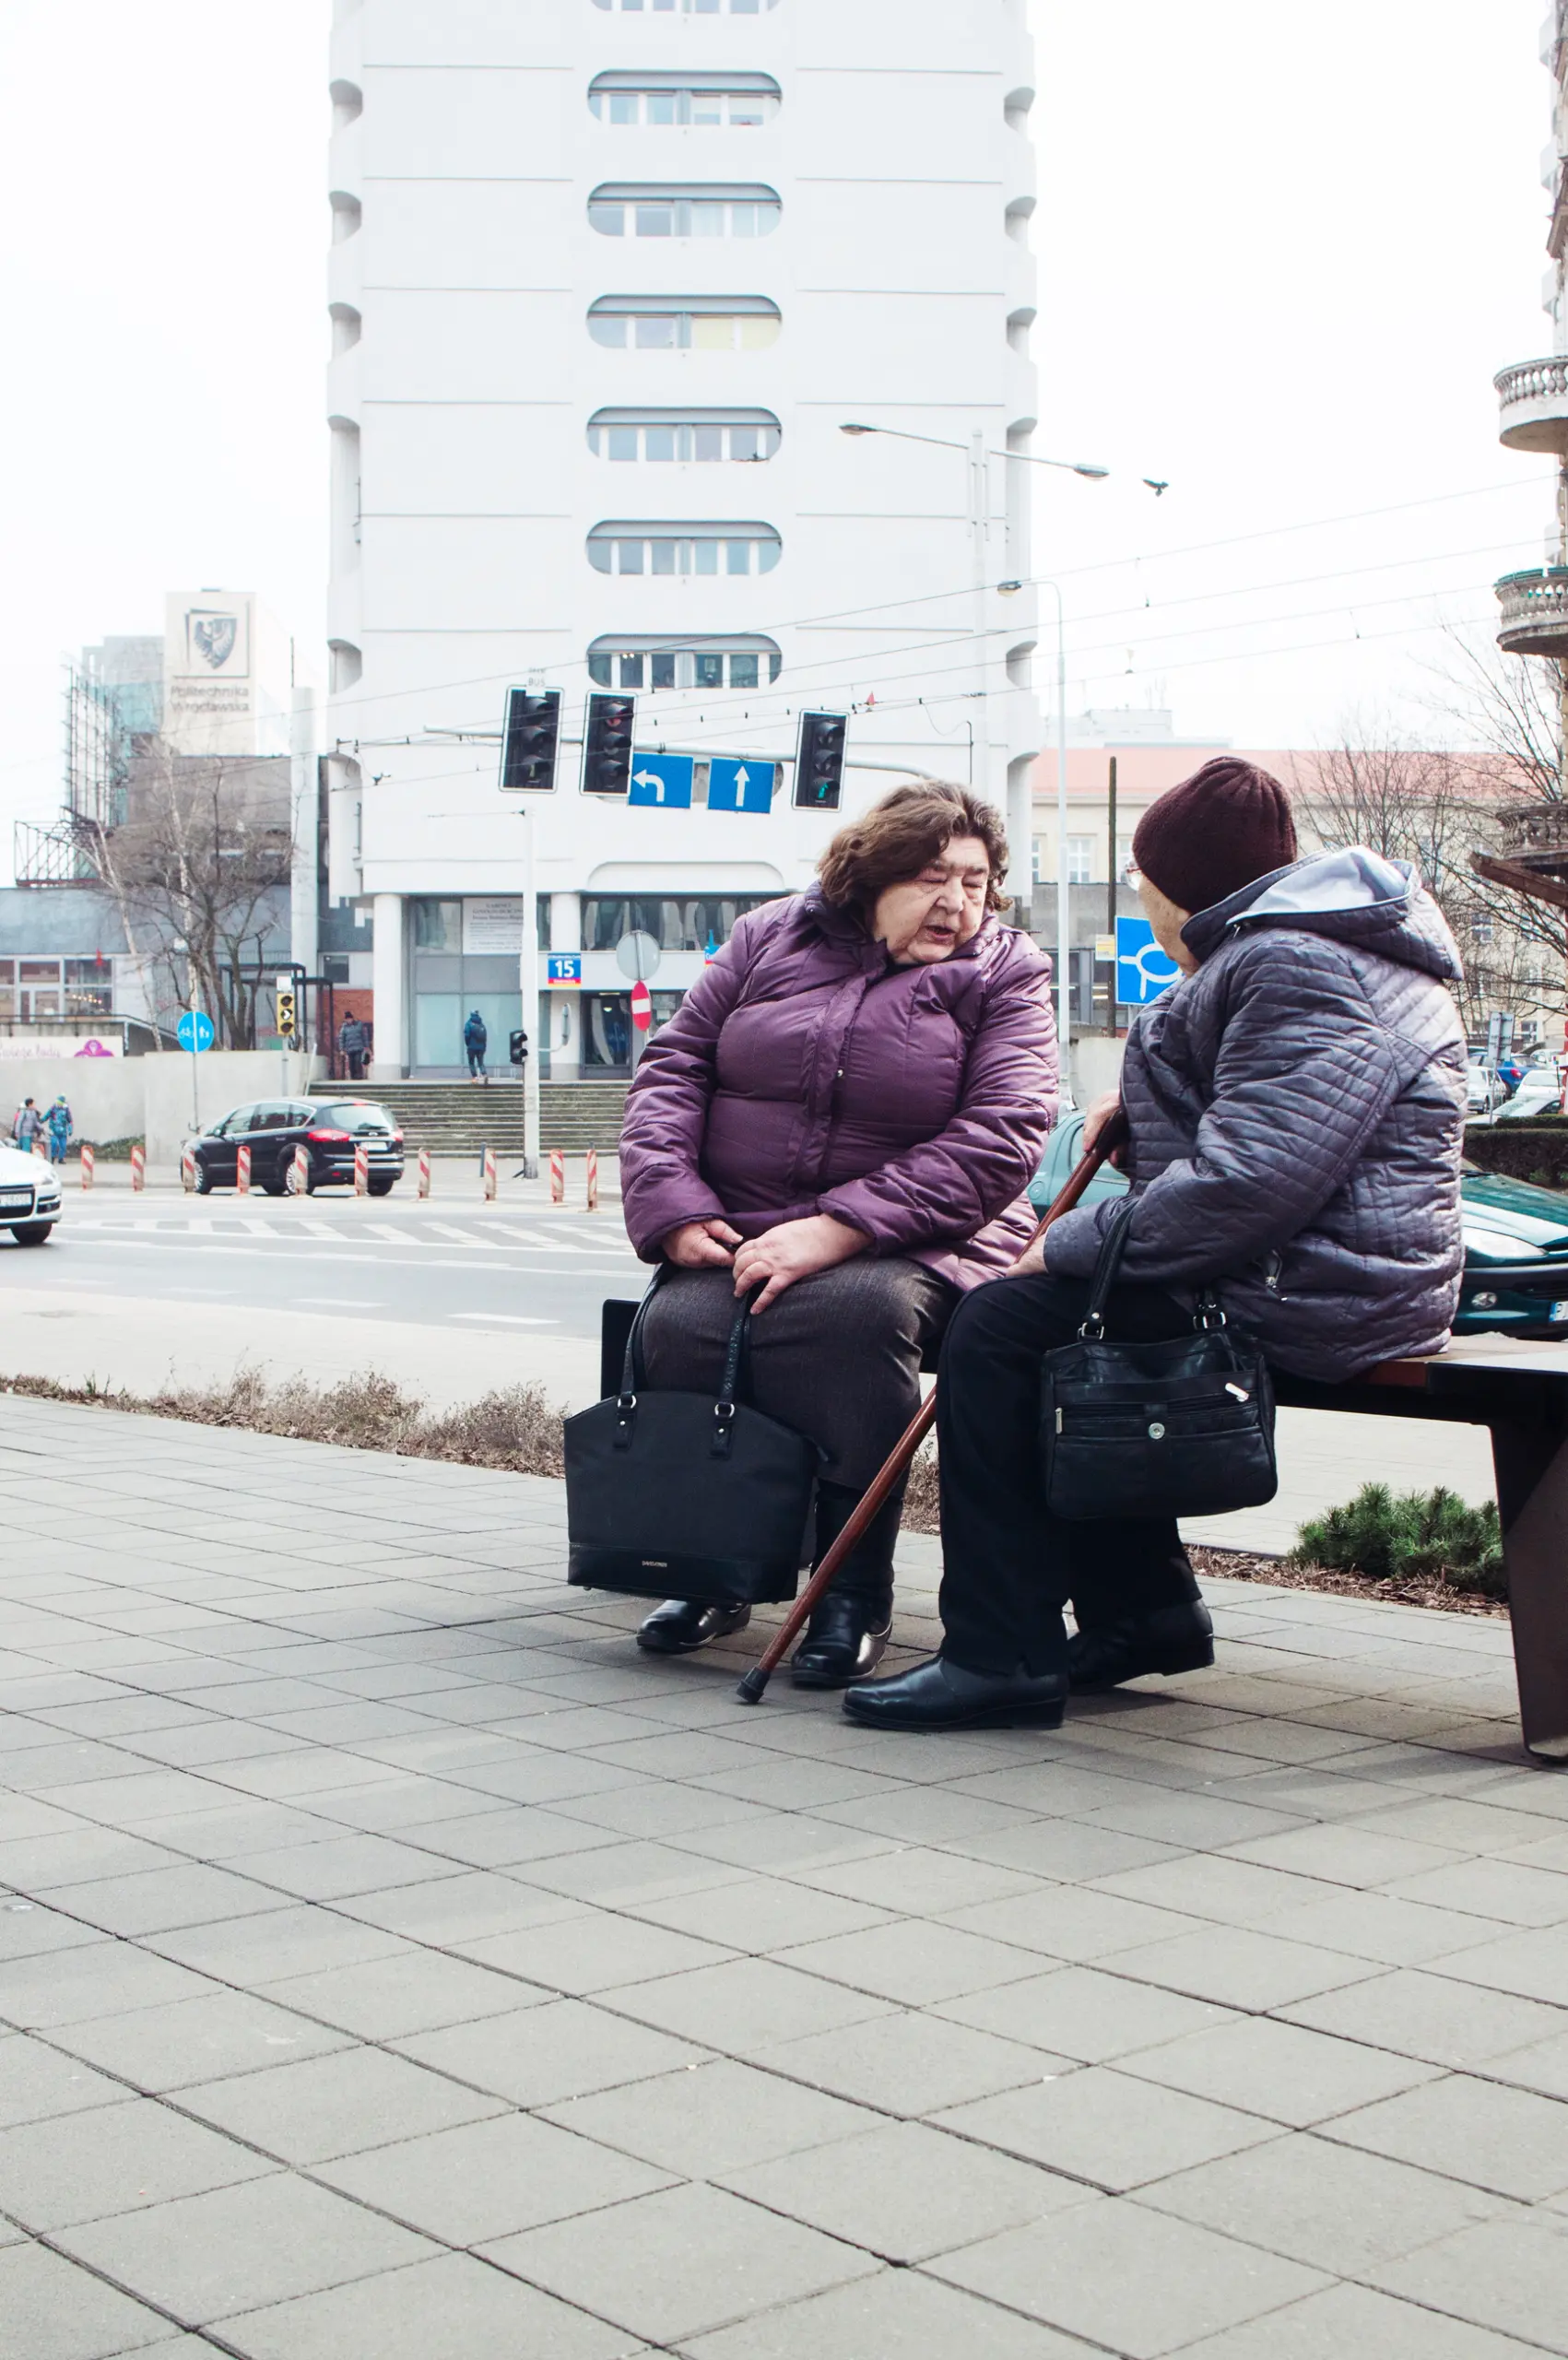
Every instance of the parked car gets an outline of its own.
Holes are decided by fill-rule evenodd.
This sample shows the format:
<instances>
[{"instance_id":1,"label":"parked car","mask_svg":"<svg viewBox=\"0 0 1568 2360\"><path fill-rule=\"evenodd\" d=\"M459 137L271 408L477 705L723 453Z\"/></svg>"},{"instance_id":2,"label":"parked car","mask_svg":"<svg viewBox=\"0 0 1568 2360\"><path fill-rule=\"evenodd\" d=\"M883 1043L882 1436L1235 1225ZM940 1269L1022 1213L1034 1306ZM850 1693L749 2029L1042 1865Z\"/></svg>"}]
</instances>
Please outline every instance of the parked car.
<instances>
[{"instance_id":1,"label":"parked car","mask_svg":"<svg viewBox=\"0 0 1568 2360\"><path fill-rule=\"evenodd\" d=\"M238 1150L242 1141L250 1149L252 1186L272 1196L286 1193L296 1149L303 1145L307 1157L307 1190L312 1193L324 1186L353 1186L356 1148L362 1144L367 1150L369 1191L375 1196L388 1195L404 1170L403 1134L390 1110L368 1100L336 1098L257 1102L235 1107L186 1146L195 1160L196 1194L237 1185Z\"/></svg>"},{"instance_id":2,"label":"parked car","mask_svg":"<svg viewBox=\"0 0 1568 2360\"><path fill-rule=\"evenodd\" d=\"M1568 1196L1500 1174L1485 1174L1468 1162L1463 1167L1462 1203L1465 1263L1455 1334L1508 1332L1532 1339L1568 1340ZM1054 1132L1028 1195L1039 1212L1048 1208L1081 1155L1082 1115L1066 1116ZM1107 1164L1091 1183L1082 1201L1091 1204L1126 1192L1127 1181Z\"/></svg>"},{"instance_id":3,"label":"parked car","mask_svg":"<svg viewBox=\"0 0 1568 2360\"><path fill-rule=\"evenodd\" d=\"M1467 1101L1468 1117L1490 1115L1505 1102L1509 1093L1498 1071L1484 1065L1484 1051L1471 1050L1467 1068Z\"/></svg>"},{"instance_id":4,"label":"parked car","mask_svg":"<svg viewBox=\"0 0 1568 2360\"><path fill-rule=\"evenodd\" d=\"M8 1226L18 1245L39 1245L47 1241L62 1209L58 1173L42 1159L9 1145L0 1145L0 1227Z\"/></svg>"},{"instance_id":5,"label":"parked car","mask_svg":"<svg viewBox=\"0 0 1568 2360\"><path fill-rule=\"evenodd\" d=\"M1496 1111L1493 1119L1500 1121L1558 1114L1562 1111L1563 1091L1563 1074L1556 1060L1547 1060L1526 1068L1514 1092Z\"/></svg>"}]
</instances>

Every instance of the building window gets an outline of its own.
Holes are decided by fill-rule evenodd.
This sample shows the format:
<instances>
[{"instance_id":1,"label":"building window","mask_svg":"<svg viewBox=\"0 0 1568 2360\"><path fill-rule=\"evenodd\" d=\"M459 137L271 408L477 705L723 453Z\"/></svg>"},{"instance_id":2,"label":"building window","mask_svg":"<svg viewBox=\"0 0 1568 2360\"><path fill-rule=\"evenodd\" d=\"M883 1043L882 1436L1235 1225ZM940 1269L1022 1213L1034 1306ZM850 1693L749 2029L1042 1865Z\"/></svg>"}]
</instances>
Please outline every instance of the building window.
<instances>
[{"instance_id":1,"label":"building window","mask_svg":"<svg viewBox=\"0 0 1568 2360\"><path fill-rule=\"evenodd\" d=\"M595 0L595 5L602 9L641 14L759 15L770 11L776 4L776 0Z\"/></svg>"},{"instance_id":2,"label":"building window","mask_svg":"<svg viewBox=\"0 0 1568 2360\"><path fill-rule=\"evenodd\" d=\"M66 1015L107 1015L113 1009L112 968L105 958L67 958L63 961L65 1011Z\"/></svg>"},{"instance_id":3,"label":"building window","mask_svg":"<svg viewBox=\"0 0 1568 2360\"><path fill-rule=\"evenodd\" d=\"M1067 841L1067 882L1071 885L1084 885L1092 882L1096 841L1092 836L1069 835Z\"/></svg>"},{"instance_id":4,"label":"building window","mask_svg":"<svg viewBox=\"0 0 1568 2360\"><path fill-rule=\"evenodd\" d=\"M612 126L678 127L760 127L773 121L780 106L780 88L772 77L758 74L699 74L611 72L598 75L590 87L587 104L596 119Z\"/></svg>"},{"instance_id":5,"label":"building window","mask_svg":"<svg viewBox=\"0 0 1568 2360\"><path fill-rule=\"evenodd\" d=\"M755 238L770 235L778 224L782 209L777 193L763 184L604 183L592 194L588 206L589 225L604 236L640 238Z\"/></svg>"},{"instance_id":6,"label":"building window","mask_svg":"<svg viewBox=\"0 0 1568 2360\"><path fill-rule=\"evenodd\" d=\"M595 642L587 653L589 680L598 687L627 689L754 689L778 679L783 659L776 643L759 635L705 635L698 645L670 637L604 637Z\"/></svg>"},{"instance_id":7,"label":"building window","mask_svg":"<svg viewBox=\"0 0 1568 2360\"><path fill-rule=\"evenodd\" d=\"M778 563L782 541L774 528L760 523L626 524L608 522L596 525L587 539L587 553L594 569L605 573L665 575L748 575L769 572Z\"/></svg>"},{"instance_id":8,"label":"building window","mask_svg":"<svg viewBox=\"0 0 1568 2360\"><path fill-rule=\"evenodd\" d=\"M765 408L725 409L605 408L595 413L587 425L588 447L595 455L615 462L756 463L771 459L779 448L783 434L778 418Z\"/></svg>"},{"instance_id":9,"label":"building window","mask_svg":"<svg viewBox=\"0 0 1568 2360\"><path fill-rule=\"evenodd\" d=\"M582 905L584 950L612 950L629 930L650 934L663 951L715 950L728 940L737 917L780 895L713 898L585 898Z\"/></svg>"},{"instance_id":10,"label":"building window","mask_svg":"<svg viewBox=\"0 0 1568 2360\"><path fill-rule=\"evenodd\" d=\"M645 350L749 350L766 348L776 341L782 321L778 307L766 298L751 296L610 296L596 301L588 313L589 333L596 343L609 348Z\"/></svg>"}]
</instances>

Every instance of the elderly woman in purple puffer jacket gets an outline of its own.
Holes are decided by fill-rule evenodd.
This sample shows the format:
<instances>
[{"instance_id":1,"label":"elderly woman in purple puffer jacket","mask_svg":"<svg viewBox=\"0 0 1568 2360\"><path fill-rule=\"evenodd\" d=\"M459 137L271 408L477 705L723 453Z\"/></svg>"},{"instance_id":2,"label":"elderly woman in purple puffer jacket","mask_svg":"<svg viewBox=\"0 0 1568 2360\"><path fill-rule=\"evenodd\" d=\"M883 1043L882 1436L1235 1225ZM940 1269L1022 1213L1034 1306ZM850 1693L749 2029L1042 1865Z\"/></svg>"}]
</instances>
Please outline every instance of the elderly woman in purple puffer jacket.
<instances>
[{"instance_id":1,"label":"elderly woman in purple puffer jacket","mask_svg":"<svg viewBox=\"0 0 1568 2360\"><path fill-rule=\"evenodd\" d=\"M643 1056L627 1103L620 1162L626 1225L641 1257L676 1266L650 1307L645 1342L648 1382L656 1387L697 1390L717 1379L737 1295L754 1289L751 1390L761 1411L809 1435L826 1454L815 1538L819 1560L918 1407L920 1366L964 1291L1007 1268L1026 1244L1033 1223L1024 1194L1055 1112L1056 1055L1045 960L1026 936L999 923L1008 852L996 811L964 788L927 780L897 789L832 839L814 889L749 914ZM877 1518L811 1620L792 1670L801 1685L842 1687L874 1670L888 1639L902 1488ZM743 1625L750 1611L670 1599L644 1621L638 1643L651 1653L683 1654Z\"/></svg>"}]
</instances>

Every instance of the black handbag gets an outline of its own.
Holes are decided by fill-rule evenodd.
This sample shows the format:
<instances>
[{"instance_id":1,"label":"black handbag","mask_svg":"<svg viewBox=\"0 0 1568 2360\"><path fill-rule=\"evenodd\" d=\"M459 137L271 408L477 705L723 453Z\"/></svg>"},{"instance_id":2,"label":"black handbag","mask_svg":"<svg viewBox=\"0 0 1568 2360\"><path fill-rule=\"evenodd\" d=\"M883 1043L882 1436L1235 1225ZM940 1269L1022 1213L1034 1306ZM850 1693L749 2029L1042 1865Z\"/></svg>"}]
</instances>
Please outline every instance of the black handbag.
<instances>
[{"instance_id":1,"label":"black handbag","mask_svg":"<svg viewBox=\"0 0 1568 2360\"><path fill-rule=\"evenodd\" d=\"M1211 1286L1200 1292L1190 1335L1152 1343L1106 1341L1105 1306L1122 1259L1138 1200L1129 1198L1106 1229L1079 1340L1043 1355L1040 1452L1045 1501L1053 1514L1067 1520L1214 1516L1266 1504L1278 1489L1274 1438L1275 1406L1269 1373L1260 1353L1235 1342Z\"/></svg>"},{"instance_id":2,"label":"black handbag","mask_svg":"<svg viewBox=\"0 0 1568 2360\"><path fill-rule=\"evenodd\" d=\"M643 1329L662 1270L643 1299L627 1341L619 1392L564 1421L570 1584L644 1598L678 1598L727 1607L794 1599L799 1570L812 1560L819 1450L809 1439L759 1412L745 1398L750 1300L737 1303L718 1395L643 1389Z\"/></svg>"}]
</instances>

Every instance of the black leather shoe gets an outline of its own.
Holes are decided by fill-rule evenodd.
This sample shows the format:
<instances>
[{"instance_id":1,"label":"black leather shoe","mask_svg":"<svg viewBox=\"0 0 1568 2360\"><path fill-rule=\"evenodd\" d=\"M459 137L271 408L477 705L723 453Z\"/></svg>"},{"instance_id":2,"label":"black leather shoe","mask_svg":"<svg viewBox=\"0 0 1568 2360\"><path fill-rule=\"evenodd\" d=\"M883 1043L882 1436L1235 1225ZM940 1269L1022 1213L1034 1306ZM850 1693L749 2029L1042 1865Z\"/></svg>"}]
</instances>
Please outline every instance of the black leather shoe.
<instances>
[{"instance_id":1,"label":"black leather shoe","mask_svg":"<svg viewBox=\"0 0 1568 2360\"><path fill-rule=\"evenodd\" d=\"M1020 1667L1006 1676L975 1673L937 1656L890 1680L849 1690L842 1709L850 1719L873 1727L915 1730L1025 1726L1055 1728L1062 1723L1067 1692L1066 1674L1031 1675Z\"/></svg>"},{"instance_id":2,"label":"black leather shoe","mask_svg":"<svg viewBox=\"0 0 1568 2360\"><path fill-rule=\"evenodd\" d=\"M836 1689L867 1678L879 1663L888 1644L891 1617L891 1592L878 1596L839 1591L836 1586L830 1589L809 1619L806 1634L791 1661L791 1677L796 1686L816 1689Z\"/></svg>"},{"instance_id":3,"label":"black leather shoe","mask_svg":"<svg viewBox=\"0 0 1568 2360\"><path fill-rule=\"evenodd\" d=\"M1214 1662L1213 1628L1209 1611L1199 1599L1142 1615L1129 1615L1078 1634L1068 1645L1068 1671L1073 1693L1100 1693L1137 1678L1152 1675L1169 1676L1208 1667Z\"/></svg>"},{"instance_id":4,"label":"black leather shoe","mask_svg":"<svg viewBox=\"0 0 1568 2360\"><path fill-rule=\"evenodd\" d=\"M637 1632L637 1646L649 1652L669 1655L690 1653L749 1624L751 1611L749 1605L732 1608L672 1599L666 1601L646 1617Z\"/></svg>"}]
</instances>

